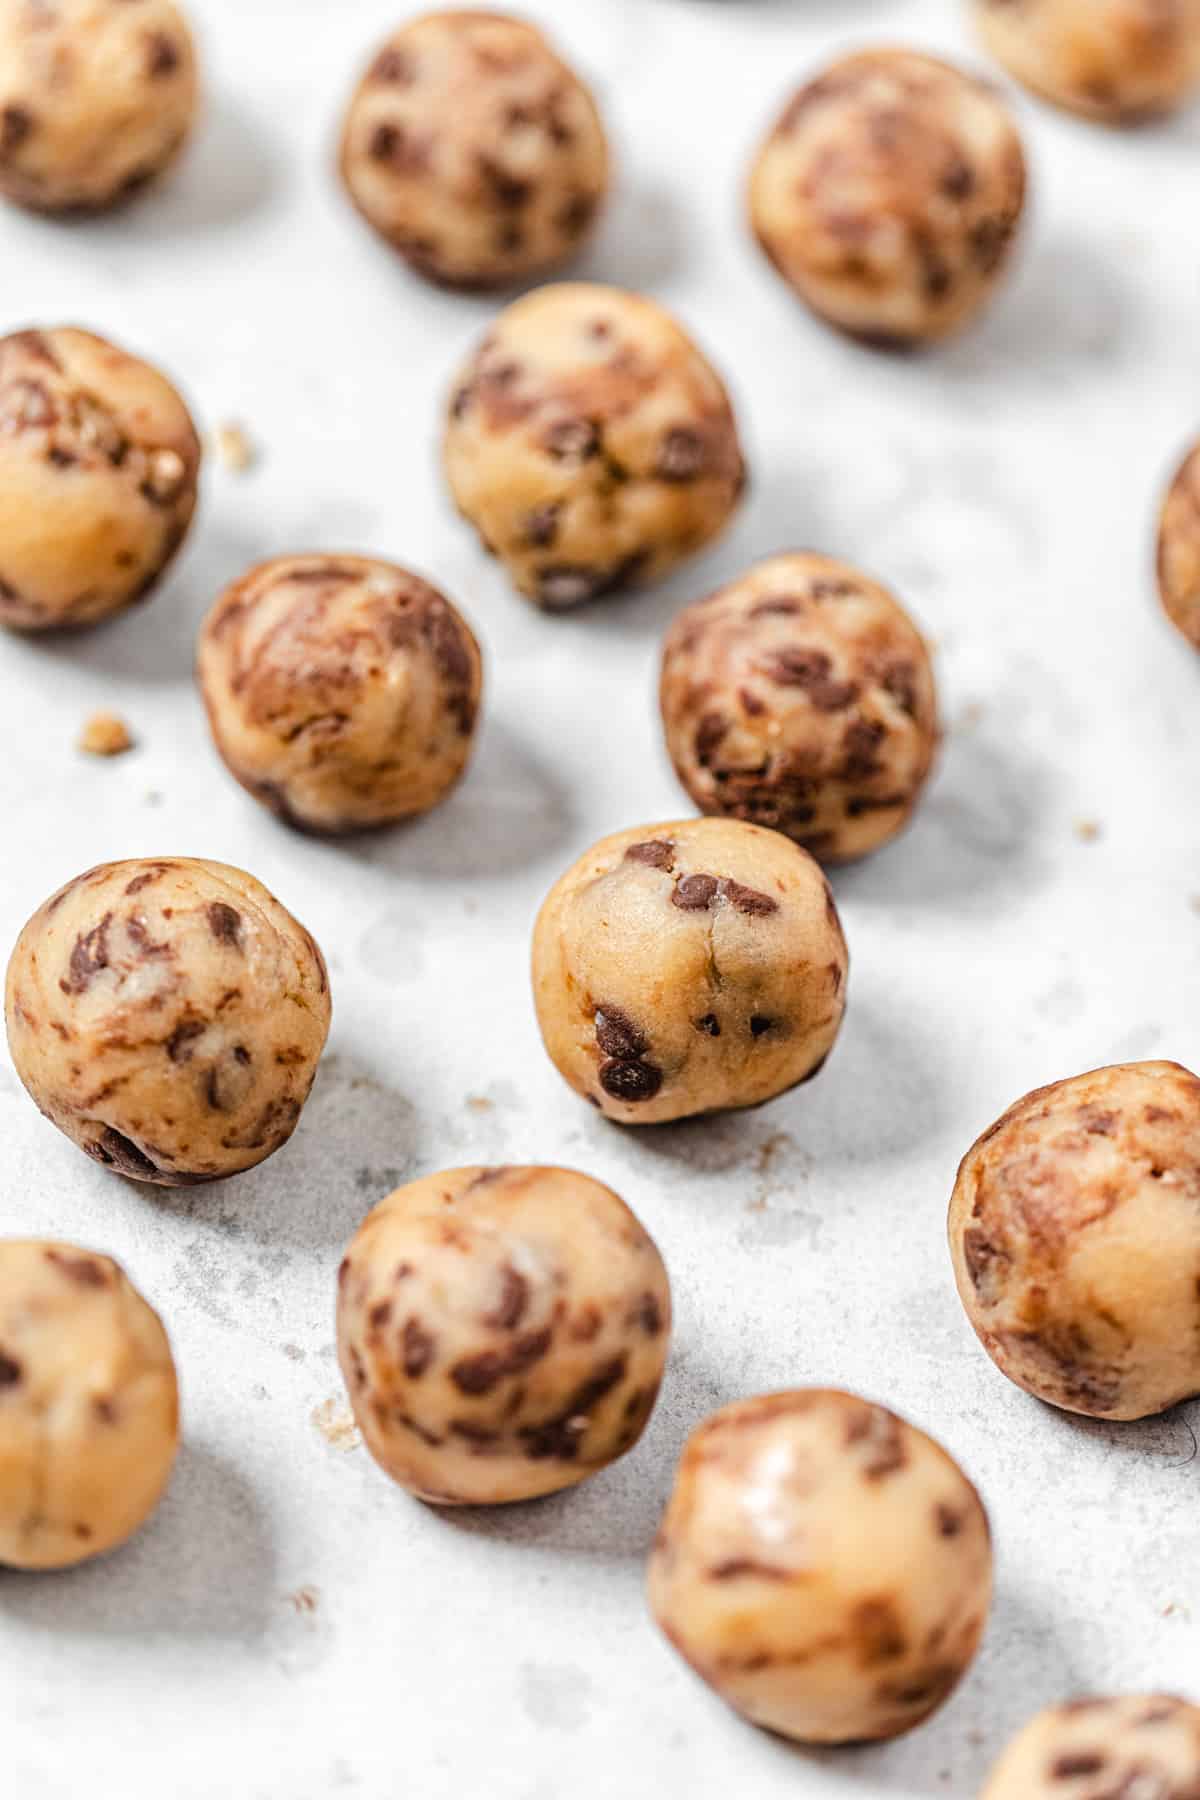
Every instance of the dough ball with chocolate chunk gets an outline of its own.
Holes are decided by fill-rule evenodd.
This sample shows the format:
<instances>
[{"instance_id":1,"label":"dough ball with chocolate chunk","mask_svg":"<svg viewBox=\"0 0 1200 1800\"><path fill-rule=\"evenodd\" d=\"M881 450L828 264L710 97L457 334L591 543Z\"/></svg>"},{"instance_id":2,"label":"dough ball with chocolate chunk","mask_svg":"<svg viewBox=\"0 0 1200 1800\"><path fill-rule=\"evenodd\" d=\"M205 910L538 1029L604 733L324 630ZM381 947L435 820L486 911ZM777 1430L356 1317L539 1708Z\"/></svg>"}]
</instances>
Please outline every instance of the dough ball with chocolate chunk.
<instances>
[{"instance_id":1,"label":"dough ball with chocolate chunk","mask_svg":"<svg viewBox=\"0 0 1200 1800\"><path fill-rule=\"evenodd\" d=\"M1175 1062L1146 1062L1104 1068L1031 1092L980 1137L961 1165L950 1208L950 1241L958 1289L971 1323L999 1370L1032 1395L1060 1408L1101 1418L1128 1420L1156 1414L1200 1392L1200 1336L1197 1331L1197 1272L1200 1256L1200 1081Z\"/></svg>"},{"instance_id":2,"label":"dough ball with chocolate chunk","mask_svg":"<svg viewBox=\"0 0 1200 1800\"><path fill-rule=\"evenodd\" d=\"M1173 1696L1156 1694L1108 1699L1080 1699L1043 1711L1018 1735L994 1769L980 1800L1193 1800L1200 1795L1200 1708Z\"/></svg>"},{"instance_id":3,"label":"dough ball with chocolate chunk","mask_svg":"<svg viewBox=\"0 0 1200 1800\"><path fill-rule=\"evenodd\" d=\"M1160 517L1157 551L1158 586L1162 604L1170 620L1195 648L1200 649L1200 445L1196 445L1189 453L1173 479L1164 501Z\"/></svg>"},{"instance_id":4,"label":"dough ball with chocolate chunk","mask_svg":"<svg viewBox=\"0 0 1200 1800\"><path fill-rule=\"evenodd\" d=\"M426 811L444 799L465 771L473 745L483 675L479 647L466 622L444 596L424 581L396 565L358 557L303 555L261 563L224 592L204 623L199 640L198 677L218 751L237 780L268 807L299 828L328 833L374 827Z\"/></svg>"},{"instance_id":5,"label":"dough ball with chocolate chunk","mask_svg":"<svg viewBox=\"0 0 1200 1800\"><path fill-rule=\"evenodd\" d=\"M458 508L504 565L517 588L546 610L563 610L611 591L654 580L716 537L728 522L744 486L745 472L734 415L722 381L674 319L655 304L631 293L602 286L564 283L530 293L503 312L457 379L444 444L446 473Z\"/></svg>"},{"instance_id":6,"label":"dough ball with chocolate chunk","mask_svg":"<svg viewBox=\"0 0 1200 1800\"><path fill-rule=\"evenodd\" d=\"M172 1353L159 1317L110 1258L64 1243L0 1239L0 1563L28 1570L68 1567L113 1549L135 1532L157 1505L170 1473L178 1443L178 1394Z\"/></svg>"},{"instance_id":7,"label":"dough ball with chocolate chunk","mask_svg":"<svg viewBox=\"0 0 1200 1800\"><path fill-rule=\"evenodd\" d=\"M881 1406L836 1390L799 1390L740 1401L718 1411L688 1439L649 1565L649 1599L657 1622L679 1653L718 1694L751 1722L807 1744L835 1744L891 1738L920 1724L948 1698L971 1663L982 1636L991 1600L992 1564L988 1520L973 1485L937 1442Z\"/></svg>"},{"instance_id":8,"label":"dough ball with chocolate chunk","mask_svg":"<svg viewBox=\"0 0 1200 1800\"><path fill-rule=\"evenodd\" d=\"M339 1271L337 1327L339 1359L356 1419L374 1458L393 1479L426 1501L444 1504L490 1504L527 1500L575 1485L624 1454L638 1440L654 1406L667 1354L671 1315L669 1283L659 1252L630 1209L607 1186L562 1167L456 1168L412 1182L382 1201L361 1226Z\"/></svg>"},{"instance_id":9,"label":"dough ball with chocolate chunk","mask_svg":"<svg viewBox=\"0 0 1200 1800\"><path fill-rule=\"evenodd\" d=\"M652 1124L717 1110L756 1106L817 1075L833 1046L844 1014L847 954L837 910L825 878L812 857L778 833L735 821L702 819L635 828L600 840L557 882L540 911L533 940L533 982L538 1019L547 1051L567 1083L612 1119L627 1124Z\"/></svg>"},{"instance_id":10,"label":"dough ball with chocolate chunk","mask_svg":"<svg viewBox=\"0 0 1200 1800\"><path fill-rule=\"evenodd\" d=\"M917 629L889 591L844 563L819 555L795 554L773 557L677 616L664 645L660 698L668 748L680 780L701 811L742 819L784 832L827 864L851 861L882 846L906 825L930 771L938 739L936 696L928 651Z\"/></svg>"},{"instance_id":11,"label":"dough ball with chocolate chunk","mask_svg":"<svg viewBox=\"0 0 1200 1800\"><path fill-rule=\"evenodd\" d=\"M30 209L53 213L105 209L120 202L159 176L177 157L192 131L198 108L198 74L191 32L179 8L168 0L7 0L0 8L0 194Z\"/></svg>"},{"instance_id":12,"label":"dough ball with chocolate chunk","mask_svg":"<svg viewBox=\"0 0 1200 1800\"><path fill-rule=\"evenodd\" d=\"M750 184L750 220L761 245L784 279L828 323L868 342L901 347L939 340L968 324L991 298L1005 268L1024 204L1027 177L1021 141L1007 107L990 86L935 58L890 48L848 55L797 92L759 152Z\"/></svg>"},{"instance_id":13,"label":"dough ball with chocolate chunk","mask_svg":"<svg viewBox=\"0 0 1200 1800\"><path fill-rule=\"evenodd\" d=\"M1062 108L1113 125L1134 123L1177 108L1200 86L1200 0L972 0L978 29L986 46L1019 82Z\"/></svg>"},{"instance_id":14,"label":"dough ball with chocolate chunk","mask_svg":"<svg viewBox=\"0 0 1200 1800\"><path fill-rule=\"evenodd\" d=\"M0 339L0 624L29 631L90 625L122 610L152 590L185 538L196 504L201 447L189 413L179 394L156 369L86 331L63 328L21 331Z\"/></svg>"},{"instance_id":15,"label":"dough ball with chocolate chunk","mask_svg":"<svg viewBox=\"0 0 1200 1800\"><path fill-rule=\"evenodd\" d=\"M359 213L424 276L438 283L467 288L488 288L534 277L569 259L590 235L608 190L610 157L601 120L589 89L532 24L492 11L452 11L429 14L408 22L383 45L352 100L341 145L342 179Z\"/></svg>"},{"instance_id":16,"label":"dough ball with chocolate chunk","mask_svg":"<svg viewBox=\"0 0 1200 1800\"><path fill-rule=\"evenodd\" d=\"M290 1138L311 1087L331 1018L325 962L309 933L257 880L239 869L199 859L168 857L101 864L70 881L39 908L21 933L9 962L6 995L8 1041L16 1071L42 1112L95 1161L135 1180L169 1186L206 1182L238 1173L263 1161Z\"/></svg>"}]
</instances>

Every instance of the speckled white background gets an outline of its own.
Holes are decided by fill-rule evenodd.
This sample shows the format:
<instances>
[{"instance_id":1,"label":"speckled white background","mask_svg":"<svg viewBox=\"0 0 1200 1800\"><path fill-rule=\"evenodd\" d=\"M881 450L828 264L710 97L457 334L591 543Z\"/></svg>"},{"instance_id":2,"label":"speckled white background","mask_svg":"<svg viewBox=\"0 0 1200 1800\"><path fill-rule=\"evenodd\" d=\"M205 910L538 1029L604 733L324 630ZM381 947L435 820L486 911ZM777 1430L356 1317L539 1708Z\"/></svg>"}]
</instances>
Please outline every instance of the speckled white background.
<instances>
[{"instance_id":1,"label":"speckled white background","mask_svg":"<svg viewBox=\"0 0 1200 1800\"><path fill-rule=\"evenodd\" d=\"M680 311L731 378L754 463L753 492L729 540L661 590L548 621L514 598L446 506L433 454L440 396L490 310L411 281L355 221L330 178L331 139L349 81L400 9L393 0L194 0L213 97L204 137L175 183L115 221L66 226L0 217L0 328L77 320L148 354L179 378L206 427L240 416L264 451L250 476L210 468L201 522L175 574L150 606L87 638L0 642L0 947L53 887L93 861L143 853L204 854L248 866L304 918L330 954L336 1023L316 1092L290 1148L243 1180L174 1196L106 1177L40 1118L0 1059L0 1230L65 1236L116 1253L166 1317L182 1371L187 1440L167 1502L133 1546L99 1565L57 1577L0 1576L0 1793L15 1800L206 1799L655 1800L664 1795L969 1795L1013 1729L1038 1705L1089 1686L1200 1685L1195 1407L1138 1427L1089 1424L1044 1410L1004 1383L974 1344L952 1289L942 1225L958 1156L1026 1088L1110 1060L1159 1054L1200 1063L1197 665L1155 613L1148 576L1157 489L1200 417L1200 116L1130 136L1108 135L1017 99L1035 165L1036 207L1019 275L981 331L929 358L892 361L834 340L795 306L746 240L738 205L747 151L792 82L833 52L877 37L974 56L956 0L530 0L598 85L621 153L621 193L582 272L647 290ZM563 867L601 832L686 811L664 760L653 699L657 641L674 609L759 555L804 544L847 555L894 583L938 641L949 732L941 772L908 838L835 884L852 950L851 1007L839 1049L821 1081L755 1115L629 1134L607 1125L566 1092L539 1049L525 971L534 906ZM980 1483L997 1527L998 1605L977 1669L932 1725L892 1747L811 1757L743 1727L678 1664L645 1617L641 1570L683 1436L715 1404L760 1389L816 1381L846 1384L891 1403L942 1438ZM507 1513L437 1515L390 1487L361 1450L334 1447L312 1416L340 1391L332 1340L333 1275L342 1245L372 1201L417 1171L488 1158L576 1163L617 1186L658 1236L674 1278L679 1326L664 1398L639 1450L578 1493ZM230 783L212 754L189 674L195 626L219 587L253 558L300 547L389 553L438 579L470 614L489 655L488 715L474 771L449 806L416 827L335 848L289 836ZM108 765L73 750L82 718L101 704L128 716L140 747Z\"/></svg>"}]
</instances>

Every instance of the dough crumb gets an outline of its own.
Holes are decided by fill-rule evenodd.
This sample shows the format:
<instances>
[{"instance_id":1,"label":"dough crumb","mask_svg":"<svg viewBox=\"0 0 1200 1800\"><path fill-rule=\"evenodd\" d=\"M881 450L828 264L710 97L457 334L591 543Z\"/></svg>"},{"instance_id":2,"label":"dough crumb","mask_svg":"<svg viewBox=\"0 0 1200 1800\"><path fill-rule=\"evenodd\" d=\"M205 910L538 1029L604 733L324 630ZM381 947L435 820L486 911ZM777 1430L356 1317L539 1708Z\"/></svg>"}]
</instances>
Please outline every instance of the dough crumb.
<instances>
[{"instance_id":1,"label":"dough crumb","mask_svg":"<svg viewBox=\"0 0 1200 1800\"><path fill-rule=\"evenodd\" d=\"M1093 843L1099 840L1102 835L1102 827L1098 821L1091 819L1078 819L1075 824L1075 834L1080 841L1086 843Z\"/></svg>"},{"instance_id":2,"label":"dough crumb","mask_svg":"<svg viewBox=\"0 0 1200 1800\"><path fill-rule=\"evenodd\" d=\"M361 1447L361 1437L350 1410L331 1397L313 1409L311 1417L314 1426L334 1449L346 1453Z\"/></svg>"},{"instance_id":3,"label":"dough crumb","mask_svg":"<svg viewBox=\"0 0 1200 1800\"><path fill-rule=\"evenodd\" d=\"M118 715L102 711L91 715L85 723L78 741L78 748L86 754L101 757L113 757L124 753L134 747L134 740L125 721Z\"/></svg>"},{"instance_id":4,"label":"dough crumb","mask_svg":"<svg viewBox=\"0 0 1200 1800\"><path fill-rule=\"evenodd\" d=\"M229 421L217 427L213 438L218 457L224 467L237 474L248 472L258 462L258 451L243 426L235 421Z\"/></svg>"},{"instance_id":5,"label":"dough crumb","mask_svg":"<svg viewBox=\"0 0 1200 1800\"><path fill-rule=\"evenodd\" d=\"M319 1589L309 1585L301 1587L289 1596L290 1603L296 1612L300 1614L313 1614L318 1610L320 1599Z\"/></svg>"},{"instance_id":6,"label":"dough crumb","mask_svg":"<svg viewBox=\"0 0 1200 1800\"><path fill-rule=\"evenodd\" d=\"M469 1095L466 1102L468 1109L478 1113L487 1113L494 1110L494 1102L485 1095Z\"/></svg>"}]
</instances>

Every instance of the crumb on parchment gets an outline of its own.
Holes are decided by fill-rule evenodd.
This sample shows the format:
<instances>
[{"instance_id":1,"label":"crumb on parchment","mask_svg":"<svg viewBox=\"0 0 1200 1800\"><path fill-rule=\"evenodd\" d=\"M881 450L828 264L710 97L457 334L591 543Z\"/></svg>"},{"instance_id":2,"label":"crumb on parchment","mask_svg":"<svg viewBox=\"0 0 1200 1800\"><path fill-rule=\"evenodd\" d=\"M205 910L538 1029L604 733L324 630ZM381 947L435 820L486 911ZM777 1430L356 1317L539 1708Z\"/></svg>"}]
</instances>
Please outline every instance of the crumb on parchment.
<instances>
[{"instance_id":1,"label":"crumb on parchment","mask_svg":"<svg viewBox=\"0 0 1200 1800\"><path fill-rule=\"evenodd\" d=\"M1093 843L1099 840L1102 835L1102 827L1098 821L1090 818L1080 818L1075 823L1075 834L1080 841L1086 843Z\"/></svg>"},{"instance_id":2,"label":"crumb on parchment","mask_svg":"<svg viewBox=\"0 0 1200 1800\"><path fill-rule=\"evenodd\" d=\"M332 1396L312 1410L311 1418L314 1426L334 1449L344 1452L348 1452L358 1448L362 1441L351 1411Z\"/></svg>"},{"instance_id":3,"label":"crumb on parchment","mask_svg":"<svg viewBox=\"0 0 1200 1800\"><path fill-rule=\"evenodd\" d=\"M86 754L101 757L110 757L122 754L133 747L134 739L125 721L118 715L104 711L93 713L86 721L78 740L78 748Z\"/></svg>"},{"instance_id":4,"label":"crumb on parchment","mask_svg":"<svg viewBox=\"0 0 1200 1800\"><path fill-rule=\"evenodd\" d=\"M252 468L258 459L258 451L243 426L234 420L218 425L214 433L214 445L219 459L224 467L237 474L245 473Z\"/></svg>"}]
</instances>

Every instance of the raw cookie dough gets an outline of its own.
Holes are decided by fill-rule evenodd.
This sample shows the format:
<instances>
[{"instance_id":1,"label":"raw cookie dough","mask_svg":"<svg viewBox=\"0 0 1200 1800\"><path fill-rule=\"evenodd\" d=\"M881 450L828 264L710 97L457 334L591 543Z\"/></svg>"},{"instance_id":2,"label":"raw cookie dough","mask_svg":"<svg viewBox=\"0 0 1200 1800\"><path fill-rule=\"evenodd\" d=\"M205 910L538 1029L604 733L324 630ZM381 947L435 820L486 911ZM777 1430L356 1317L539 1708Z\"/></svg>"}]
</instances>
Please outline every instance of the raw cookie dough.
<instances>
[{"instance_id":1,"label":"raw cookie dough","mask_svg":"<svg viewBox=\"0 0 1200 1800\"><path fill-rule=\"evenodd\" d=\"M540 911L533 940L533 981L538 1020L548 1054L566 1081L614 1121L649 1125L716 1110L757 1105L816 1075L833 1047L844 1012L848 957L835 902L818 864L778 833L735 821L700 819L633 828L600 840L557 882Z\"/></svg>"},{"instance_id":2,"label":"raw cookie dough","mask_svg":"<svg viewBox=\"0 0 1200 1800\"><path fill-rule=\"evenodd\" d=\"M1200 0L1018 0L973 0L978 31L990 51L1018 81L1059 106L1109 124L1133 123L1168 111L1183 103L1200 85Z\"/></svg>"},{"instance_id":3,"label":"raw cookie dough","mask_svg":"<svg viewBox=\"0 0 1200 1800\"><path fill-rule=\"evenodd\" d=\"M190 415L180 395L156 369L90 333L72 328L20 331L0 340L0 623L28 631L87 625L119 612L151 591L185 538L195 508L201 449Z\"/></svg>"},{"instance_id":4,"label":"raw cookie dough","mask_svg":"<svg viewBox=\"0 0 1200 1800\"><path fill-rule=\"evenodd\" d=\"M178 7L168 0L6 0L0 8L0 193L26 207L50 213L109 208L147 185L175 160L193 129L198 105L198 77L191 31Z\"/></svg>"},{"instance_id":5,"label":"raw cookie dough","mask_svg":"<svg viewBox=\"0 0 1200 1800\"><path fill-rule=\"evenodd\" d=\"M825 863L847 862L879 848L906 825L930 770L938 740L936 694L927 645L889 591L844 563L817 554L776 555L677 616L664 646L660 698L668 749L681 783L702 812L743 819L784 832Z\"/></svg>"},{"instance_id":6,"label":"raw cookie dough","mask_svg":"<svg viewBox=\"0 0 1200 1800\"><path fill-rule=\"evenodd\" d=\"M1160 517L1157 556L1159 594L1165 611L1173 624L1196 648L1200 650L1200 445L1196 445L1189 453L1176 474L1165 499Z\"/></svg>"},{"instance_id":7,"label":"raw cookie dough","mask_svg":"<svg viewBox=\"0 0 1200 1800\"><path fill-rule=\"evenodd\" d=\"M467 1167L428 1176L394 1192L367 1216L338 1272L338 1355L356 1420L375 1459L395 1480L425 1500L443 1504L491 1504L529 1499L575 1485L633 1447L655 1404L667 1352L671 1313L668 1279L659 1252L628 1207L609 1188L575 1171L550 1167Z\"/></svg>"},{"instance_id":8,"label":"raw cookie dough","mask_svg":"<svg viewBox=\"0 0 1200 1800\"><path fill-rule=\"evenodd\" d=\"M483 675L479 647L469 627L446 598L422 579L389 563L352 556L303 555L265 561L226 589L206 619L200 635L197 669L214 741L229 770L248 791L291 824L313 831L338 832L376 826L427 811L446 796L465 771L473 745Z\"/></svg>"},{"instance_id":9,"label":"raw cookie dough","mask_svg":"<svg viewBox=\"0 0 1200 1800\"><path fill-rule=\"evenodd\" d=\"M988 1520L975 1489L951 1457L932 1439L884 1408L843 1392L803 1389L737 1402L716 1413L688 1439L650 1563L649 1596L653 1614L676 1649L728 1703L754 1723L805 1743L832 1744L891 1738L921 1723L949 1697L975 1656L991 1603L992 1565Z\"/></svg>"},{"instance_id":10,"label":"raw cookie dough","mask_svg":"<svg viewBox=\"0 0 1200 1800\"><path fill-rule=\"evenodd\" d=\"M1195 1800L1200 1794L1200 1708L1164 1694L1113 1699L1078 1700L1040 1713L1013 1741L982 1791L981 1800Z\"/></svg>"},{"instance_id":11,"label":"raw cookie dough","mask_svg":"<svg viewBox=\"0 0 1200 1800\"><path fill-rule=\"evenodd\" d=\"M674 319L651 301L619 289L564 283L530 293L504 311L457 378L444 443L446 474L458 509L503 563L517 588L548 611L568 608L615 589L653 581L717 536L728 522L744 487L745 470L733 413L722 381Z\"/></svg>"},{"instance_id":12,"label":"raw cookie dough","mask_svg":"<svg viewBox=\"0 0 1200 1800\"><path fill-rule=\"evenodd\" d=\"M342 140L341 169L348 192L362 216L422 274L435 282L466 288L487 288L534 277L571 257L590 234L608 189L610 153L592 94L532 24L494 12L456 10L425 15L405 24L382 47L352 100Z\"/></svg>"},{"instance_id":13,"label":"raw cookie dough","mask_svg":"<svg viewBox=\"0 0 1200 1800\"><path fill-rule=\"evenodd\" d=\"M1177 1063L1147 1062L1105 1068L1034 1091L1016 1104L977 1141L961 1165L950 1208L949 1233L957 1285L971 1323L995 1364L1015 1383L1051 1405L1097 1417L1128 1420L1156 1414L1200 1392L1200 1338L1196 1328L1197 1272L1200 1265L1200 1081Z\"/></svg>"},{"instance_id":14,"label":"raw cookie dough","mask_svg":"<svg viewBox=\"0 0 1200 1800\"><path fill-rule=\"evenodd\" d=\"M211 1181L243 1171L264 1160L290 1138L311 1087L330 1021L328 982L321 953L308 933L257 880L237 868L191 858L173 857L107 863L78 876L42 905L23 929L9 962L6 995L7 1036L16 1071L42 1112L94 1160L132 1179L169 1186Z\"/></svg>"},{"instance_id":15,"label":"raw cookie dough","mask_svg":"<svg viewBox=\"0 0 1200 1800\"><path fill-rule=\"evenodd\" d=\"M110 1258L63 1243L0 1239L0 1563L31 1570L66 1567L109 1551L127 1539L153 1511L166 1484L178 1446L178 1400L175 1366L160 1319Z\"/></svg>"},{"instance_id":16,"label":"raw cookie dough","mask_svg":"<svg viewBox=\"0 0 1200 1800\"><path fill-rule=\"evenodd\" d=\"M938 59L888 48L848 55L798 91L760 150L750 183L750 222L765 252L781 274L817 314L836 327L869 342L902 347L940 339L964 327L988 302L1000 281L1023 209L1027 175L1020 137L1004 102L988 85Z\"/></svg>"}]
</instances>

